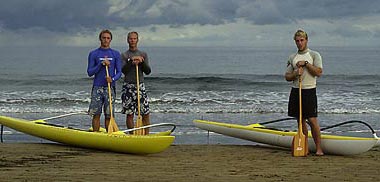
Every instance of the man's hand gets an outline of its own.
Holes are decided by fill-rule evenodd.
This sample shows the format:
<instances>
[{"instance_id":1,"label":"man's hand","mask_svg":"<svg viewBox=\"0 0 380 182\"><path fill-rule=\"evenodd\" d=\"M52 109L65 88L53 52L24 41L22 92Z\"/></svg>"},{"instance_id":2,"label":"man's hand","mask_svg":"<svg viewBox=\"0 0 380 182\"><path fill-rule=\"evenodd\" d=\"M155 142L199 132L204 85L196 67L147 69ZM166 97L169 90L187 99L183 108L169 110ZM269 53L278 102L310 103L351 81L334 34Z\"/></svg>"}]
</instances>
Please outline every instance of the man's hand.
<instances>
[{"instance_id":1,"label":"man's hand","mask_svg":"<svg viewBox=\"0 0 380 182\"><path fill-rule=\"evenodd\" d=\"M132 58L133 64L137 65L143 62L144 61L144 57L140 56L133 56Z\"/></svg>"},{"instance_id":2,"label":"man's hand","mask_svg":"<svg viewBox=\"0 0 380 182\"><path fill-rule=\"evenodd\" d=\"M297 72L298 76L301 76L303 74L304 70L304 68L302 66L298 68Z\"/></svg>"},{"instance_id":3,"label":"man's hand","mask_svg":"<svg viewBox=\"0 0 380 182\"><path fill-rule=\"evenodd\" d=\"M107 84L108 83L112 83L112 78L110 77L106 77Z\"/></svg>"},{"instance_id":4,"label":"man's hand","mask_svg":"<svg viewBox=\"0 0 380 182\"><path fill-rule=\"evenodd\" d=\"M305 67L307 63L307 61L303 61L305 60L301 61L298 61L296 65L298 68L303 67Z\"/></svg>"},{"instance_id":5,"label":"man's hand","mask_svg":"<svg viewBox=\"0 0 380 182\"><path fill-rule=\"evenodd\" d=\"M110 64L110 62L107 58L106 60L102 61L102 65L107 66L111 65Z\"/></svg>"}]
</instances>

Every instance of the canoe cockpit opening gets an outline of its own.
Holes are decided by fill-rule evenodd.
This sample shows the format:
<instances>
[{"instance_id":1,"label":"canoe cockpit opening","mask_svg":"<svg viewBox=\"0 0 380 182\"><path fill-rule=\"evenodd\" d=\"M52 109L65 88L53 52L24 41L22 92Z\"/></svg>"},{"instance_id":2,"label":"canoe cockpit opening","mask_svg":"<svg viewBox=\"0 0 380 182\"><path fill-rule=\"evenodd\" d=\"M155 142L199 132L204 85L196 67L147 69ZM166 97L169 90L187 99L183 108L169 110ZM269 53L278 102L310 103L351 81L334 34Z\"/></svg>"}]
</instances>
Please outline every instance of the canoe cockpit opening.
<instances>
[{"instance_id":1,"label":"canoe cockpit opening","mask_svg":"<svg viewBox=\"0 0 380 182\"><path fill-rule=\"evenodd\" d=\"M74 130L83 131L87 131L89 130L78 129L80 128L75 128L68 126L66 126L55 124L44 122L36 122L34 123L44 125L51 126L61 128L65 128Z\"/></svg>"}]
</instances>

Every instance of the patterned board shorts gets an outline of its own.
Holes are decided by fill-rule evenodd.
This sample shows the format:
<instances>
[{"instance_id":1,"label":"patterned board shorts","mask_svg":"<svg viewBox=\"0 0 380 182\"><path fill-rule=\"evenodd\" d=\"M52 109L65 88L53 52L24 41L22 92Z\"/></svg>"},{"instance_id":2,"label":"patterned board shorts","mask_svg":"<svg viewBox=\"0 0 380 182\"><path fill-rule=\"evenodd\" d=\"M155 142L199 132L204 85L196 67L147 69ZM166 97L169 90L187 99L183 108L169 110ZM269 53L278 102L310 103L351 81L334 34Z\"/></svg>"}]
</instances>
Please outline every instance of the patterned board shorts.
<instances>
[{"instance_id":1,"label":"patterned board shorts","mask_svg":"<svg viewBox=\"0 0 380 182\"><path fill-rule=\"evenodd\" d=\"M102 106L106 118L110 118L111 115L110 110L109 104L108 87L105 87L93 86L91 94L91 100L88 112L91 116L96 115L100 115L102 112ZM114 87L111 87L111 93L112 101L112 105L114 105L116 96L115 89ZM113 108L113 114L114 112L114 106Z\"/></svg>"},{"instance_id":2,"label":"patterned board shorts","mask_svg":"<svg viewBox=\"0 0 380 182\"><path fill-rule=\"evenodd\" d=\"M129 115L134 113L136 115L138 114L137 107L137 89L136 84L124 83L122 89L121 97L122 103L122 112L123 114L127 114ZM140 108L141 115L144 115L149 114L149 99L146 93L146 91L144 83L140 83Z\"/></svg>"}]
</instances>

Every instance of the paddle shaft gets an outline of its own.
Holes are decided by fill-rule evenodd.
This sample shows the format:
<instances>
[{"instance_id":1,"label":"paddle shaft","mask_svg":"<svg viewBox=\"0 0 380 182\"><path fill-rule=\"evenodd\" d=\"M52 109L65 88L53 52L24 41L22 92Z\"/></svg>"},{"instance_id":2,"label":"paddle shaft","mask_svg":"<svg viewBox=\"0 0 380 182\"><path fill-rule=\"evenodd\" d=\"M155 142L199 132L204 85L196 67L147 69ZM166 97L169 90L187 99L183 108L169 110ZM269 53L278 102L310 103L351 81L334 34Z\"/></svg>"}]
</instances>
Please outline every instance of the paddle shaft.
<instances>
[{"instance_id":1,"label":"paddle shaft","mask_svg":"<svg viewBox=\"0 0 380 182\"><path fill-rule=\"evenodd\" d=\"M108 81L107 83L108 84L108 88L109 102L110 102L109 105L111 114L111 118L113 116L112 103L112 98L111 89L111 85ZM106 73L107 77L109 77L109 73L108 66L106 66Z\"/></svg>"},{"instance_id":2,"label":"paddle shaft","mask_svg":"<svg viewBox=\"0 0 380 182\"><path fill-rule=\"evenodd\" d=\"M137 93L137 97L138 117L141 117L140 108L140 90L139 86L140 88L139 83L139 68L137 63L136 66L136 81Z\"/></svg>"},{"instance_id":3,"label":"paddle shaft","mask_svg":"<svg viewBox=\"0 0 380 182\"><path fill-rule=\"evenodd\" d=\"M141 127L143 126L142 121L141 111L140 104L140 93L139 76L139 67L137 63L136 65L136 79L137 95L137 101L138 117L136 123L136 127ZM143 129L139 129L141 130L136 130L135 133L137 135L143 135L145 134L145 130Z\"/></svg>"},{"instance_id":4,"label":"paddle shaft","mask_svg":"<svg viewBox=\"0 0 380 182\"><path fill-rule=\"evenodd\" d=\"M302 134L303 133L302 118L303 120L302 115L302 80L300 75L299 78L299 117L298 132L299 130Z\"/></svg>"},{"instance_id":5,"label":"paddle shaft","mask_svg":"<svg viewBox=\"0 0 380 182\"><path fill-rule=\"evenodd\" d=\"M109 82L107 82L108 86L109 105L110 109L111 117L110 115L110 120L108 126L108 133L111 133L119 130L118 129L116 122L114 120L113 113L112 102L111 85ZM106 74L108 78L109 76L109 74L108 65L104 66L106 67Z\"/></svg>"}]
</instances>

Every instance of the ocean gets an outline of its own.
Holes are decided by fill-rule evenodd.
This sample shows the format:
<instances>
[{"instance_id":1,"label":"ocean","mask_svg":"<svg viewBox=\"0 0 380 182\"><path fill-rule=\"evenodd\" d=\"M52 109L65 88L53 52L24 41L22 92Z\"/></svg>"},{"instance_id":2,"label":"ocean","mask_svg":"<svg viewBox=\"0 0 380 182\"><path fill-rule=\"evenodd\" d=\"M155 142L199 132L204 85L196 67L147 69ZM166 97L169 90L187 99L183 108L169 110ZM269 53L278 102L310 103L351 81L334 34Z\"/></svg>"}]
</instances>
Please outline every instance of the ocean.
<instances>
[{"instance_id":1,"label":"ocean","mask_svg":"<svg viewBox=\"0 0 380 182\"><path fill-rule=\"evenodd\" d=\"M235 144L249 144L249 142L212 133L195 128L191 121L195 119L203 119L240 124L249 124L274 120L287 117L287 105L291 84L284 79L287 57L297 49L293 47L270 47L264 48L242 47L146 47L140 48L148 53L153 73L145 77L146 86L150 99L151 123L167 122L177 124L175 144L197 144L212 143ZM90 92L93 79L87 76L87 58L89 51L97 47L2 47L0 61L0 115L9 116L33 120L80 111L87 111L90 99ZM317 85L318 105L320 126L324 127L348 120L359 120L369 123L380 135L380 74L379 47L310 47L322 54L324 70L323 76L318 78ZM91 117L82 115L50 120L54 123L81 128L89 128L91 124ZM32 137L5 127L4 142L47 142L44 140ZM355 123L326 131L354 135L365 135L370 134L367 128ZM121 109L120 95L122 80L117 82L116 114L115 118L120 128L125 129L125 116L120 113ZM296 130L297 125L295 120L273 124L272 126L284 129ZM121 51L126 47L112 47Z\"/></svg>"}]
</instances>

